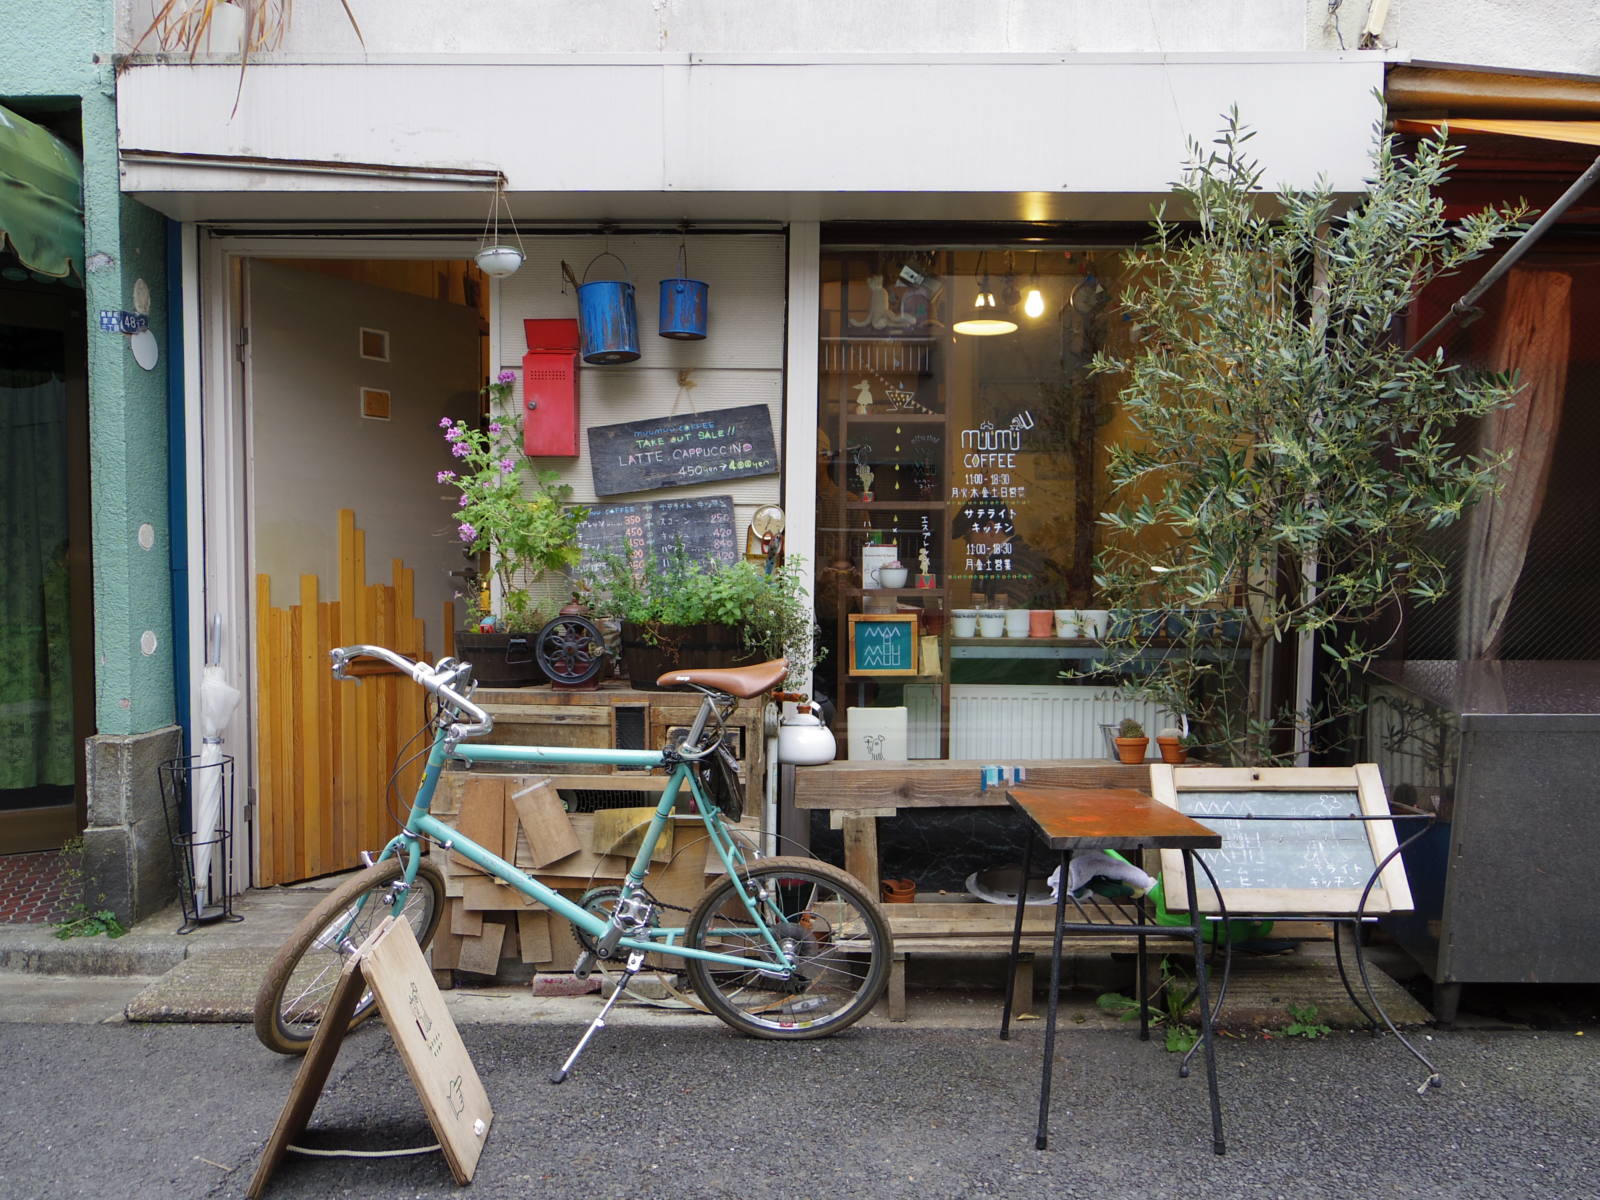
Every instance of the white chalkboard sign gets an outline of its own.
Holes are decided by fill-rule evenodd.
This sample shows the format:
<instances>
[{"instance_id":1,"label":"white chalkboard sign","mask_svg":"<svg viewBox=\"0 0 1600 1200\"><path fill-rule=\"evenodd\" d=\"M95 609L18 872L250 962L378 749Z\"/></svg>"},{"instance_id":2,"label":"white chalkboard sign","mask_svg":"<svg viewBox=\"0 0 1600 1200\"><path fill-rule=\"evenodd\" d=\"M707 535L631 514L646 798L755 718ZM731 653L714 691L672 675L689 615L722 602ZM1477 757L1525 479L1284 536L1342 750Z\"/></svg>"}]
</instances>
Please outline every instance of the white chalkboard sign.
<instances>
[{"instance_id":1,"label":"white chalkboard sign","mask_svg":"<svg viewBox=\"0 0 1600 1200\"><path fill-rule=\"evenodd\" d=\"M1376 764L1342 768L1243 768L1175 767L1163 764L1151 766L1153 798L1200 820L1223 837L1222 849L1197 851L1215 876L1228 914L1353 914L1376 867L1397 845L1392 821L1337 819L1363 815L1388 816L1389 810ZM1373 914L1410 910L1412 901L1399 857L1384 868L1367 899L1364 911ZM1162 852L1167 907L1187 910L1182 854ZM1221 911L1204 872L1195 881L1201 912Z\"/></svg>"}]
</instances>

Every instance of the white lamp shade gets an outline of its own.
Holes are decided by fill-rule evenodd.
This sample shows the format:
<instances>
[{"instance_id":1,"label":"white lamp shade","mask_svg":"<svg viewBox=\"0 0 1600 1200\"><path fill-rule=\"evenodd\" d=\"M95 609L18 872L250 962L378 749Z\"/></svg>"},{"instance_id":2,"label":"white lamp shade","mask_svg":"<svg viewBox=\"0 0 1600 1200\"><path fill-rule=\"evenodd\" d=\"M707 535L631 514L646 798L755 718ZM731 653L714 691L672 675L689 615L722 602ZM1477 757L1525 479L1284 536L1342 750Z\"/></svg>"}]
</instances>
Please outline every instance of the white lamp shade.
<instances>
[{"instance_id":1,"label":"white lamp shade","mask_svg":"<svg viewBox=\"0 0 1600 1200\"><path fill-rule=\"evenodd\" d=\"M513 247L501 245L483 247L475 256L475 262L483 273L492 277L502 277L510 275L519 269L524 259L523 252Z\"/></svg>"}]
</instances>

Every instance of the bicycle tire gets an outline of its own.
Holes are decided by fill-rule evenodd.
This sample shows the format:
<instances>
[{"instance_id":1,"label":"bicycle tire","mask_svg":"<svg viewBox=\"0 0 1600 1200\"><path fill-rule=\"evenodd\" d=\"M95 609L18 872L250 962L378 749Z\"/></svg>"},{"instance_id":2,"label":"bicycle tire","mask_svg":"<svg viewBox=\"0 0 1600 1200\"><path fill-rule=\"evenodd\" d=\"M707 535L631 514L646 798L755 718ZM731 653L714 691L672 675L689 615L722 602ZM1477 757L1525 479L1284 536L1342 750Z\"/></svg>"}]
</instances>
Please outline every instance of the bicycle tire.
<instances>
[{"instance_id":1,"label":"bicycle tire","mask_svg":"<svg viewBox=\"0 0 1600 1200\"><path fill-rule=\"evenodd\" d=\"M350 910L366 899L343 943L347 948L359 945L390 911L384 894L403 874L403 863L394 857L373 865L334 889L301 922L276 954L257 993L254 1009L254 1028L259 1041L270 1050L289 1056L304 1054L315 1035L318 1017L347 961L349 951L327 944L350 921ZM420 866L402 913L410 921L419 946L425 951L437 929L445 903L443 875L426 861ZM346 1028L353 1029L376 1012L375 998L369 990L360 1000Z\"/></svg>"},{"instance_id":2,"label":"bicycle tire","mask_svg":"<svg viewBox=\"0 0 1600 1200\"><path fill-rule=\"evenodd\" d=\"M695 959L684 960L697 996L718 1018L745 1035L772 1040L803 1040L832 1035L856 1022L872 1008L887 986L892 954L892 936L886 914L853 877L828 863L802 858L778 857L754 861L738 873L745 886L766 892L779 911L773 930L800 965L796 974L786 980L760 971ZM696 906L685 927L685 944L691 947L757 959L769 950L750 918L731 878L724 878L711 887Z\"/></svg>"}]
</instances>

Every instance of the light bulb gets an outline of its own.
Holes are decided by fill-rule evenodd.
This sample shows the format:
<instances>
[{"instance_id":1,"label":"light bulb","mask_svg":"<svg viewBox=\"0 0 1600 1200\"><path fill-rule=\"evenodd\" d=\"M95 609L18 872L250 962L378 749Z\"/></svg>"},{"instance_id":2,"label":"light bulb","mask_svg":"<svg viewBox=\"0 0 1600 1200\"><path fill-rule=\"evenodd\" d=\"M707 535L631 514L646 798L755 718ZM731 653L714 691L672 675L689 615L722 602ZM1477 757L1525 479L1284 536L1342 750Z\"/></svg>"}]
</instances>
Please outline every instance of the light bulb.
<instances>
[{"instance_id":1,"label":"light bulb","mask_svg":"<svg viewBox=\"0 0 1600 1200\"><path fill-rule=\"evenodd\" d=\"M1044 314L1045 308L1044 298L1039 288L1033 286L1027 292L1023 307L1024 313L1030 318L1036 319Z\"/></svg>"}]
</instances>

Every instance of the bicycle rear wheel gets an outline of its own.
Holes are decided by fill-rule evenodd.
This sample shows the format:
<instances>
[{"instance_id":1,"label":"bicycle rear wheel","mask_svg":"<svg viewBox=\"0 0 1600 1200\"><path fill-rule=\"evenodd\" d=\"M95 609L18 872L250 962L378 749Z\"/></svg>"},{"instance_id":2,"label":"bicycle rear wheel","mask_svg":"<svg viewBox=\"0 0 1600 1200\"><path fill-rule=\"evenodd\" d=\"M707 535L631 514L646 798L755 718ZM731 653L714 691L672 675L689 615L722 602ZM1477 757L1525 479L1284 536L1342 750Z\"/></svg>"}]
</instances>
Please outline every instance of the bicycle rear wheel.
<instances>
[{"instance_id":1,"label":"bicycle rear wheel","mask_svg":"<svg viewBox=\"0 0 1600 1200\"><path fill-rule=\"evenodd\" d=\"M816 860L782 857L757 861L738 872L744 887L754 898L765 923L797 967L791 975L688 958L686 968L697 995L715 1015L742 1033L766 1039L797 1040L828 1036L854 1023L874 1005L887 985L893 941L884 911L848 873ZM765 936L754 922L733 879L724 877L703 896L685 926L685 943L693 948L758 960L775 958Z\"/></svg>"},{"instance_id":2,"label":"bicycle rear wheel","mask_svg":"<svg viewBox=\"0 0 1600 1200\"><path fill-rule=\"evenodd\" d=\"M285 1055L301 1055L309 1048L324 1010L349 956L390 912L395 886L403 878L403 863L391 857L347 880L323 899L299 925L274 958L256 996L253 1022L258 1039L269 1049ZM424 861L410 887L402 913L411 926L420 947L426 949L438 925L444 906L444 883L439 869ZM353 1029L376 1012L374 995L368 990L360 999L347 1027Z\"/></svg>"}]
</instances>

